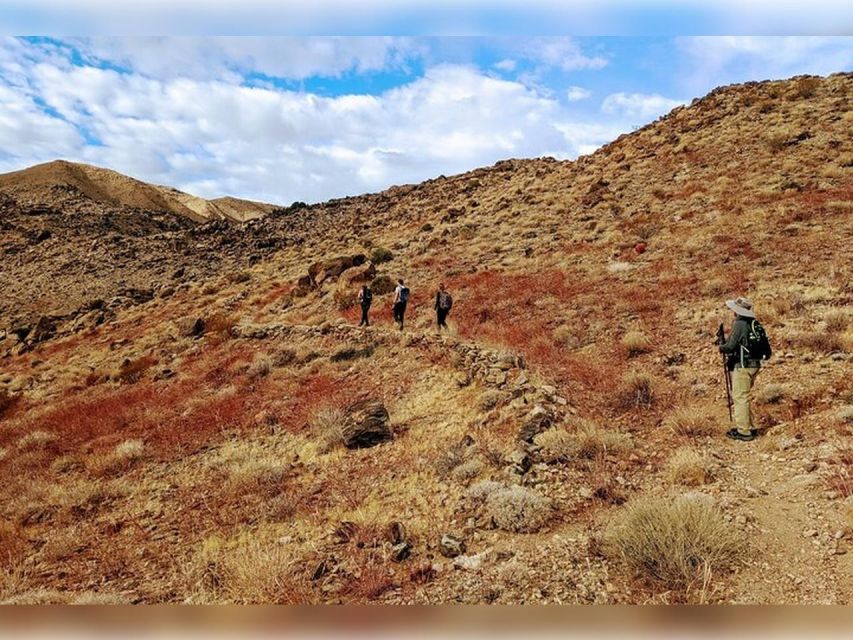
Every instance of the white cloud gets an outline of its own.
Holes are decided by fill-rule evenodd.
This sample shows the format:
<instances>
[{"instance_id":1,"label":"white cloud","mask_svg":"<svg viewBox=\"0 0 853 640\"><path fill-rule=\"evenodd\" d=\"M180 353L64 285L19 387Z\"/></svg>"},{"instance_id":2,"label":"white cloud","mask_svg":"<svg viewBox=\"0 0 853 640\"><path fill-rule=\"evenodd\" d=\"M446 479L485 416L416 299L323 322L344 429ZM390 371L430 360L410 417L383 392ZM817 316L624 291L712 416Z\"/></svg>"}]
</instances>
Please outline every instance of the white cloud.
<instances>
[{"instance_id":1,"label":"white cloud","mask_svg":"<svg viewBox=\"0 0 853 640\"><path fill-rule=\"evenodd\" d=\"M403 37L183 37L142 37L108 38L76 38L70 42L92 61L101 61L133 69L137 73L158 78L189 77L197 79L221 79L239 82L247 71L268 76L299 80L314 76L338 76L349 71L362 72L401 67L410 59L423 54L423 46L415 39Z\"/></svg>"},{"instance_id":2,"label":"white cloud","mask_svg":"<svg viewBox=\"0 0 853 640\"><path fill-rule=\"evenodd\" d=\"M684 104L683 101L675 100L656 94L626 93L620 92L608 95L602 102L601 109L603 113L646 120L658 117L668 112L677 106Z\"/></svg>"},{"instance_id":3,"label":"white cloud","mask_svg":"<svg viewBox=\"0 0 853 640\"><path fill-rule=\"evenodd\" d=\"M557 97L519 82L492 77L473 67L447 64L429 67L423 76L381 94L328 97L271 86L249 86L221 77L164 77L92 66L75 66L55 47L14 42L0 45L0 170L11 170L59 156L109 167L148 181L172 185L208 198L226 194L287 204L293 200L318 201L464 171L510 157L533 157L545 154L566 158L585 152L630 129L631 122L617 114L606 127L578 122L566 113Z\"/></svg>"},{"instance_id":4,"label":"white cloud","mask_svg":"<svg viewBox=\"0 0 853 640\"><path fill-rule=\"evenodd\" d=\"M751 80L780 79L802 74L824 75L851 69L853 65L853 37L770 36L766 37L746 36L702 36L677 38L676 45L687 56L680 69L683 85L695 91L702 92L713 86Z\"/></svg>"},{"instance_id":5,"label":"white cloud","mask_svg":"<svg viewBox=\"0 0 853 640\"><path fill-rule=\"evenodd\" d=\"M503 59L494 65L494 67L500 70L509 72L514 71L517 66L517 62L512 59Z\"/></svg>"},{"instance_id":6,"label":"white cloud","mask_svg":"<svg viewBox=\"0 0 853 640\"><path fill-rule=\"evenodd\" d=\"M570 86L566 92L567 100L571 102L580 101L589 98L593 93L589 90L579 86Z\"/></svg>"},{"instance_id":7,"label":"white cloud","mask_svg":"<svg viewBox=\"0 0 853 640\"><path fill-rule=\"evenodd\" d=\"M601 69L607 65L607 59L601 56L590 56L585 54L577 41L569 37L537 37L524 39L521 44L517 47L519 55L547 66L559 68L565 71L570 71L586 69Z\"/></svg>"}]
</instances>

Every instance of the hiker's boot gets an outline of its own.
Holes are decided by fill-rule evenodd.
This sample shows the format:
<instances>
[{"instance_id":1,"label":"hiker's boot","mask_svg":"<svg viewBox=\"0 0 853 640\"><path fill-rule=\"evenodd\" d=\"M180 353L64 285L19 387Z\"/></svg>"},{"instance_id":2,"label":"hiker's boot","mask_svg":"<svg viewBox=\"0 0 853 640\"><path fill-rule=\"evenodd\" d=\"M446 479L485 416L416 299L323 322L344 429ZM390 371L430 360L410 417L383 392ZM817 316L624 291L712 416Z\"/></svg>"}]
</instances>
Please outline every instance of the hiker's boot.
<instances>
[{"instance_id":1,"label":"hiker's boot","mask_svg":"<svg viewBox=\"0 0 853 640\"><path fill-rule=\"evenodd\" d=\"M740 432L737 428L732 428L725 433L728 438L743 441L750 441L754 440L757 436L757 430L751 430L749 434L744 434Z\"/></svg>"}]
</instances>

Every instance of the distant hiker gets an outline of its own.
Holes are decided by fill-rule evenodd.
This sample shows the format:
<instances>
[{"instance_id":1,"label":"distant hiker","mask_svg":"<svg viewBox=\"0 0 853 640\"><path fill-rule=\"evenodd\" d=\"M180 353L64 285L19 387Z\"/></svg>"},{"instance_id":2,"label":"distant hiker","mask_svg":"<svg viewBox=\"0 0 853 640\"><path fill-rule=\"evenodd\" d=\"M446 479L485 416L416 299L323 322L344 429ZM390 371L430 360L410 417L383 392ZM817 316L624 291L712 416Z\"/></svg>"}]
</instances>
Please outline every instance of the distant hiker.
<instances>
[{"instance_id":1,"label":"distant hiker","mask_svg":"<svg viewBox=\"0 0 853 640\"><path fill-rule=\"evenodd\" d=\"M437 316L437 322L438 330L440 331L442 327L447 329L446 319L452 307L453 302L452 297L446 290L444 283L440 283L438 292L437 292L434 306Z\"/></svg>"},{"instance_id":2,"label":"distant hiker","mask_svg":"<svg viewBox=\"0 0 853 640\"><path fill-rule=\"evenodd\" d=\"M731 376L734 427L725 434L730 438L745 441L753 440L758 434L753 424L750 406L750 393L762 363L773 354L765 331L756 318L751 300L741 297L733 300L728 300L725 305L734 312L735 316L730 335L727 341L719 346L720 352L726 355L726 364Z\"/></svg>"},{"instance_id":3,"label":"distant hiker","mask_svg":"<svg viewBox=\"0 0 853 640\"><path fill-rule=\"evenodd\" d=\"M409 288L404 285L403 279L398 279L398 285L395 289L392 307L395 322L397 322L401 331L403 330L404 318L407 304L410 294Z\"/></svg>"},{"instance_id":4,"label":"distant hiker","mask_svg":"<svg viewBox=\"0 0 853 640\"><path fill-rule=\"evenodd\" d=\"M361 307L362 314L359 326L369 326L368 314L372 303L372 292L368 285L364 284L358 295L358 301Z\"/></svg>"}]
</instances>

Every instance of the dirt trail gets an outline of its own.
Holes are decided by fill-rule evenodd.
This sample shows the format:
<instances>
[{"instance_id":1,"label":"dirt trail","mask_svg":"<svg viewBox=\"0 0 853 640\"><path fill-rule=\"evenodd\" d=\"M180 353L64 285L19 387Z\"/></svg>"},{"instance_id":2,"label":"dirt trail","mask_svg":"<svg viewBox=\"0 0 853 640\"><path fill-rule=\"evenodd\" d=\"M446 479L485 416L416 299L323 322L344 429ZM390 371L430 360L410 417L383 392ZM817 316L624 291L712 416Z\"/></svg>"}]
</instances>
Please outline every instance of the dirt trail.
<instances>
[{"instance_id":1,"label":"dirt trail","mask_svg":"<svg viewBox=\"0 0 853 640\"><path fill-rule=\"evenodd\" d=\"M848 551L849 533L845 534L840 499L827 497L826 487L817 469L824 445L807 445L795 439L781 436L781 450L764 451L770 447L760 439L750 443L728 442L718 449L732 475L723 490L721 499L730 505L736 521L748 531L749 553L744 567L732 582L733 602L742 603L849 604L853 587L853 559ZM779 437L768 434L764 438Z\"/></svg>"}]
</instances>

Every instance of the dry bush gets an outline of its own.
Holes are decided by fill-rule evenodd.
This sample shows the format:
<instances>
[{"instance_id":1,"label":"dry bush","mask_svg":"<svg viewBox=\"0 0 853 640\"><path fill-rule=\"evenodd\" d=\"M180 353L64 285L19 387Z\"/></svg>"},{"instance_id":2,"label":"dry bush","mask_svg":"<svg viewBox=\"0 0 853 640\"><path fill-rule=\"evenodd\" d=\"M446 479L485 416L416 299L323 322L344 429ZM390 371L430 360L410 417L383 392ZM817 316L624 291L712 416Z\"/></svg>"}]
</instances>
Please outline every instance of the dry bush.
<instances>
[{"instance_id":1,"label":"dry bush","mask_svg":"<svg viewBox=\"0 0 853 640\"><path fill-rule=\"evenodd\" d=\"M725 568L737 561L744 548L737 532L729 526L709 496L695 493L673 497L648 497L639 499L627 506L611 525L605 539L605 548L609 555L620 558L634 571L674 589L691 588L699 584L706 588L713 571Z\"/></svg>"},{"instance_id":2,"label":"dry bush","mask_svg":"<svg viewBox=\"0 0 853 640\"><path fill-rule=\"evenodd\" d=\"M813 97L820 85L820 79L815 77L805 77L797 80L794 86L793 96L797 98L806 99Z\"/></svg>"},{"instance_id":3,"label":"dry bush","mask_svg":"<svg viewBox=\"0 0 853 640\"><path fill-rule=\"evenodd\" d=\"M43 450L53 447L57 441L57 436L53 433L40 430L36 430L21 437L17 442L16 446L19 452L28 451Z\"/></svg>"},{"instance_id":4,"label":"dry bush","mask_svg":"<svg viewBox=\"0 0 853 640\"><path fill-rule=\"evenodd\" d=\"M396 283L389 275L382 274L374 278L370 285L370 287L374 296L381 296L393 292L396 287Z\"/></svg>"},{"instance_id":5,"label":"dry bush","mask_svg":"<svg viewBox=\"0 0 853 640\"><path fill-rule=\"evenodd\" d=\"M147 355L134 359L128 359L123 362L116 375L116 379L123 383L130 384L138 382L144 376L145 372L157 362L152 356Z\"/></svg>"},{"instance_id":6,"label":"dry bush","mask_svg":"<svg viewBox=\"0 0 853 640\"><path fill-rule=\"evenodd\" d=\"M847 312L838 308L827 313L824 319L827 331L840 333L846 330L849 324L849 318Z\"/></svg>"},{"instance_id":7,"label":"dry bush","mask_svg":"<svg viewBox=\"0 0 853 640\"><path fill-rule=\"evenodd\" d=\"M122 441L112 451L105 455L97 455L90 458L87 465L90 473L95 476L117 475L128 470L143 456L145 448L143 441L138 439Z\"/></svg>"},{"instance_id":8,"label":"dry bush","mask_svg":"<svg viewBox=\"0 0 853 640\"><path fill-rule=\"evenodd\" d=\"M620 341L623 348L629 357L634 357L642 354L647 353L651 350L651 341L647 335L640 332L633 331L625 334Z\"/></svg>"},{"instance_id":9,"label":"dry bush","mask_svg":"<svg viewBox=\"0 0 853 640\"><path fill-rule=\"evenodd\" d=\"M577 348L579 345L579 341L575 333L575 329L569 325L563 324L555 328L552 333L553 340L557 346L567 348Z\"/></svg>"},{"instance_id":10,"label":"dry bush","mask_svg":"<svg viewBox=\"0 0 853 640\"><path fill-rule=\"evenodd\" d=\"M282 348L275 352L272 357L272 364L276 367L281 367L288 366L295 363L298 359L297 353L294 349L288 348Z\"/></svg>"},{"instance_id":11,"label":"dry bush","mask_svg":"<svg viewBox=\"0 0 853 640\"><path fill-rule=\"evenodd\" d=\"M790 337L789 342L793 347L821 353L826 353L841 352L845 350L844 342L841 335L837 333L833 333L821 331L812 331L808 332L799 332Z\"/></svg>"},{"instance_id":12,"label":"dry bush","mask_svg":"<svg viewBox=\"0 0 853 640\"><path fill-rule=\"evenodd\" d=\"M666 476L670 483L693 487L703 485L711 480L711 469L708 459L693 449L685 448L677 451L667 463Z\"/></svg>"},{"instance_id":13,"label":"dry bush","mask_svg":"<svg viewBox=\"0 0 853 640\"><path fill-rule=\"evenodd\" d=\"M653 381L650 375L642 372L631 372L624 377L622 383L615 396L615 407L619 410L626 411L638 408L649 409L654 402Z\"/></svg>"},{"instance_id":14,"label":"dry bush","mask_svg":"<svg viewBox=\"0 0 853 640\"><path fill-rule=\"evenodd\" d=\"M778 152L785 148L788 142L789 137L787 133L774 133L767 136L765 140L768 148L773 152Z\"/></svg>"},{"instance_id":15,"label":"dry bush","mask_svg":"<svg viewBox=\"0 0 853 640\"><path fill-rule=\"evenodd\" d=\"M453 479L458 482L463 483L469 482L481 474L484 468L484 462L478 458L473 458L464 462L463 462L454 468L451 473Z\"/></svg>"},{"instance_id":16,"label":"dry bush","mask_svg":"<svg viewBox=\"0 0 853 640\"><path fill-rule=\"evenodd\" d=\"M321 442L321 451L326 452L343 445L345 441L344 428L347 417L345 412L341 408L334 406L325 406L318 409L313 415L310 420L310 425L313 432Z\"/></svg>"},{"instance_id":17,"label":"dry bush","mask_svg":"<svg viewBox=\"0 0 853 640\"><path fill-rule=\"evenodd\" d=\"M298 571L298 564L287 552L287 547L274 542L262 542L247 534L227 544L216 537L204 541L201 548L192 558L184 572L184 580L190 594L188 601L197 604L220 603L251 604L304 604L308 602L305 578Z\"/></svg>"},{"instance_id":18,"label":"dry bush","mask_svg":"<svg viewBox=\"0 0 853 640\"><path fill-rule=\"evenodd\" d=\"M212 315L205 320L205 334L209 340L215 343L223 341L231 337L233 328L238 324L238 318L236 315L223 312L219 312Z\"/></svg>"},{"instance_id":19,"label":"dry bush","mask_svg":"<svg viewBox=\"0 0 853 640\"><path fill-rule=\"evenodd\" d=\"M378 246L371 251L370 261L374 264L377 265L391 261L394 256L391 250L384 247Z\"/></svg>"},{"instance_id":20,"label":"dry bush","mask_svg":"<svg viewBox=\"0 0 853 640\"><path fill-rule=\"evenodd\" d=\"M755 401L759 404L777 404L783 400L788 394L788 390L786 385L777 383L771 383L769 384L760 386L754 393Z\"/></svg>"},{"instance_id":21,"label":"dry bush","mask_svg":"<svg viewBox=\"0 0 853 640\"><path fill-rule=\"evenodd\" d=\"M607 430L591 424L585 424L578 429L575 435L575 449L578 457L590 459L609 454L617 454L626 452L631 448L633 443L629 434Z\"/></svg>"},{"instance_id":22,"label":"dry bush","mask_svg":"<svg viewBox=\"0 0 853 640\"><path fill-rule=\"evenodd\" d=\"M664 425L678 435L695 437L700 436L710 436L715 434L717 430L716 420L713 414L701 408L686 406L675 410L668 415L664 421Z\"/></svg>"},{"instance_id":23,"label":"dry bush","mask_svg":"<svg viewBox=\"0 0 853 640\"><path fill-rule=\"evenodd\" d=\"M267 354L263 353L256 353L251 364L249 366L247 370L247 376L252 381L256 381L267 376L272 371L274 364L273 358Z\"/></svg>"},{"instance_id":24,"label":"dry bush","mask_svg":"<svg viewBox=\"0 0 853 640\"><path fill-rule=\"evenodd\" d=\"M521 533L535 532L542 528L551 517L552 507L550 500L537 492L529 488L518 486L505 487L501 485L498 489L491 491L486 498L484 508L484 513L497 528L505 531Z\"/></svg>"},{"instance_id":25,"label":"dry bush","mask_svg":"<svg viewBox=\"0 0 853 640\"><path fill-rule=\"evenodd\" d=\"M536 445L540 447L539 457L546 463L564 462L568 461L577 455L578 444L575 436L562 428L551 428L535 436L534 441Z\"/></svg>"}]
</instances>

